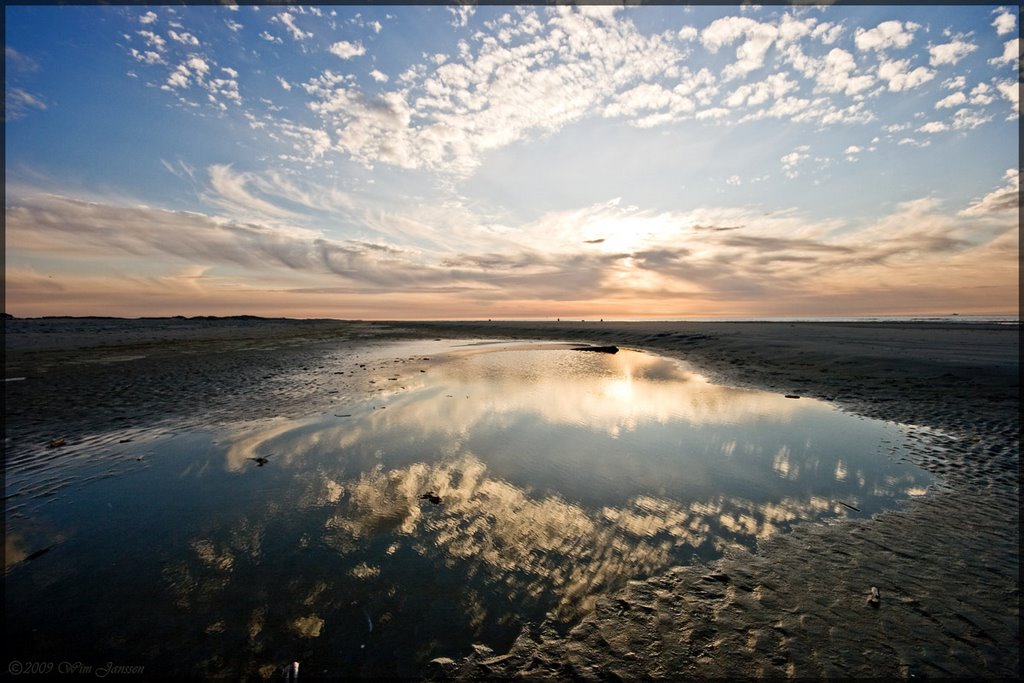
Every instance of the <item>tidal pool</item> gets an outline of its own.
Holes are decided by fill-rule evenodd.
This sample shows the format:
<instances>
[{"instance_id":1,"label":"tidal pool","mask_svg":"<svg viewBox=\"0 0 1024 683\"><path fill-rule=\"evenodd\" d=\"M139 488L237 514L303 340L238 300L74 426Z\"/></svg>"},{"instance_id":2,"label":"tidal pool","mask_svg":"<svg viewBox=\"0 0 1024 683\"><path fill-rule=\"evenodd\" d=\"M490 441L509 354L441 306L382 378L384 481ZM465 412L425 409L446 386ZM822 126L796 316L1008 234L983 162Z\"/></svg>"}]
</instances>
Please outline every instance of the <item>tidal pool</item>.
<instances>
[{"instance_id":1,"label":"tidal pool","mask_svg":"<svg viewBox=\"0 0 1024 683\"><path fill-rule=\"evenodd\" d=\"M474 642L506 649L527 621L567 627L606 593L677 564L712 561L733 543L749 547L798 523L867 516L925 493L934 478L904 460L909 443L906 428L843 413L827 403L712 384L682 362L628 349L614 354L570 350L569 345L439 342L402 345L402 363L380 355L371 362L366 392L307 418L246 421L121 440L116 433L90 436L67 462L34 469L29 457L8 473L7 641L52 658L143 665L155 672L267 676L295 658L309 674L415 676L431 658L465 656ZM137 453L145 442L145 459L95 465L88 448ZM49 482L61 480L61 470L78 471L79 484L55 496ZM44 545L52 550L27 562L27 552Z\"/></svg>"}]
</instances>

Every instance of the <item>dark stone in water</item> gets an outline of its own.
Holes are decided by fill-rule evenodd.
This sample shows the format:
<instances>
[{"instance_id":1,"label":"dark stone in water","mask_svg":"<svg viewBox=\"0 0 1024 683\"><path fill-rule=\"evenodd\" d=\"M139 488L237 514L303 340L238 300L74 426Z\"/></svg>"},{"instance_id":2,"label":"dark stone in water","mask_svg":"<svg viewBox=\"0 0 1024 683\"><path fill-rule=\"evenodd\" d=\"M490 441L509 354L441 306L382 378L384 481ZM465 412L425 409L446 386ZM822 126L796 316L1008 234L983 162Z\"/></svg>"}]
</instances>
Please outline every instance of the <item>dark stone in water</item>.
<instances>
[{"instance_id":1,"label":"dark stone in water","mask_svg":"<svg viewBox=\"0 0 1024 683\"><path fill-rule=\"evenodd\" d=\"M577 351L585 351L605 353L614 354L618 352L619 350L617 346L611 345L613 346L591 346L575 347L570 350Z\"/></svg>"},{"instance_id":2,"label":"dark stone in water","mask_svg":"<svg viewBox=\"0 0 1024 683\"><path fill-rule=\"evenodd\" d=\"M268 457L258 456L258 457L247 458L257 463L257 467L261 467L269 462Z\"/></svg>"},{"instance_id":3,"label":"dark stone in water","mask_svg":"<svg viewBox=\"0 0 1024 683\"><path fill-rule=\"evenodd\" d=\"M32 553L25 558L25 561L31 561L36 559L47 553L51 550L53 546L49 546L40 550L38 550Z\"/></svg>"},{"instance_id":4,"label":"dark stone in water","mask_svg":"<svg viewBox=\"0 0 1024 683\"><path fill-rule=\"evenodd\" d=\"M429 491L418 497L422 500L427 500L433 504L437 505L441 503L441 498L433 491Z\"/></svg>"}]
</instances>

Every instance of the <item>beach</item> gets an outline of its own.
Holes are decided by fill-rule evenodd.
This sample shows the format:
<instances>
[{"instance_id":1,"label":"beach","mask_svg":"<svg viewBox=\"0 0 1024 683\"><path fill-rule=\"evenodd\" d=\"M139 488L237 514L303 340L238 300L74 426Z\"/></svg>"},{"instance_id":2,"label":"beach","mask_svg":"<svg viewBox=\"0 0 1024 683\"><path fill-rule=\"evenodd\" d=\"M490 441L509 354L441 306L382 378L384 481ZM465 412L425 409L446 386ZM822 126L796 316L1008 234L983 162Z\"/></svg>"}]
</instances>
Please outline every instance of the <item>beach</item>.
<instances>
[{"instance_id":1,"label":"beach","mask_svg":"<svg viewBox=\"0 0 1024 683\"><path fill-rule=\"evenodd\" d=\"M328 373L324 360L407 340L449 338L567 341L645 350L687 361L716 382L829 401L850 413L918 427L917 464L941 478L941 484L928 495L871 519L802 526L764 542L755 552L733 550L711 566L676 567L608 596L565 635L543 622L526 629L507 653L479 647L465 658L436 660L426 675L456 679L528 676L601 678L819 677L1013 677L1019 668L1019 327L969 322L365 322L240 319L57 319L5 321L5 450L120 427L142 431L169 424L197 426L235 418L297 417L329 407L333 398L365 393L365 375L356 364L344 374ZM289 377L287 388L274 382Z\"/></svg>"}]
</instances>

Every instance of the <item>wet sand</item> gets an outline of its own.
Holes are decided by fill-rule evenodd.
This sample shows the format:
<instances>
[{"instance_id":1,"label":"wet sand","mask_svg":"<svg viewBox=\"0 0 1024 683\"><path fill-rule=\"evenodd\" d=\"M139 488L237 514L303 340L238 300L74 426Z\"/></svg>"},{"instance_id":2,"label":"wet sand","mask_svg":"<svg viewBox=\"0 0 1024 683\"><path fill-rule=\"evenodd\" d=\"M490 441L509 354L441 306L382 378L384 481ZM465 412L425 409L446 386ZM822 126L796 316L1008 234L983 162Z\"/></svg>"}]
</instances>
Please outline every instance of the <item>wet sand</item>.
<instances>
[{"instance_id":1,"label":"wet sand","mask_svg":"<svg viewBox=\"0 0 1024 683\"><path fill-rule=\"evenodd\" d=\"M689 361L720 382L834 401L850 412L938 430L915 452L920 464L944 479L942 489L901 509L866 520L803 527L765 543L756 553L733 551L711 567L680 567L611 595L564 637L543 623L525 631L507 654L480 649L464 661L437 661L430 674L458 678L512 677L683 678L770 676L903 678L913 676L1012 677L1019 669L1019 342L1017 326L964 323L350 323L331 321L70 321L5 321L5 419L5 449L21 441L41 441L118 427L144 430L158 424L189 424L245 416L301 415L328 405L331 395L365 392L365 377L325 373L323 358L391 340L445 337L545 339L647 349ZM872 585L881 591L877 607L867 603ZM283 388L277 379L299 377Z\"/></svg>"}]
</instances>

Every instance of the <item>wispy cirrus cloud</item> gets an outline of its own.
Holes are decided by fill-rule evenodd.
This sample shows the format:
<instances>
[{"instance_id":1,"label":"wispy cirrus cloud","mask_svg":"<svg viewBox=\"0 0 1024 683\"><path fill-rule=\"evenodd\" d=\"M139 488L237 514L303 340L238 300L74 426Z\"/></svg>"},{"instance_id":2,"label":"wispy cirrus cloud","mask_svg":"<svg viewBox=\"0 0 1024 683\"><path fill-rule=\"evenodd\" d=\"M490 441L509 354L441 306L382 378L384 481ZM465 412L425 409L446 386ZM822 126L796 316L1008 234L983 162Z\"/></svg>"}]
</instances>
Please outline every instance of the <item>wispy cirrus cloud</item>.
<instances>
[{"instance_id":1,"label":"wispy cirrus cloud","mask_svg":"<svg viewBox=\"0 0 1024 683\"><path fill-rule=\"evenodd\" d=\"M959 215L968 216L988 216L995 215L1004 217L1019 209L1020 204L1019 169L1013 168L1006 171L1003 177L1006 181L1006 185L987 194L983 197L972 202L970 206L961 211Z\"/></svg>"},{"instance_id":2,"label":"wispy cirrus cloud","mask_svg":"<svg viewBox=\"0 0 1024 683\"><path fill-rule=\"evenodd\" d=\"M16 120L24 118L32 111L44 111L48 108L46 103L41 97L20 88L12 87L5 88L5 105L4 114L5 120Z\"/></svg>"},{"instance_id":3,"label":"wispy cirrus cloud","mask_svg":"<svg viewBox=\"0 0 1024 683\"><path fill-rule=\"evenodd\" d=\"M612 201L567 212L555 212L494 234L490 242L440 240L431 251L384 240L336 240L288 223L294 214L257 197L251 187L265 193L285 182L275 198L279 204L286 194L294 203L323 208L327 193L305 192L281 178L263 178L222 168L210 169L210 201L250 219L111 204L46 194L18 193L6 210L8 248L84 260L110 258L112 251L123 255L127 272L133 263L155 261L171 274L199 268L192 286L204 278L212 283L223 267L241 268L245 274L235 280L251 290L267 277L288 289L360 292L366 296L401 292L469 296L495 302L530 301L559 305L579 300L612 302L629 295L654 302L681 295L719 301L798 296L806 301L827 281L827 291L855 291L867 273L891 269L890 277L900 282L904 267L914 270L917 284L940 292L959 283L938 269L921 285L926 263L939 264L955 256L965 277L981 277L986 264L969 259L1009 229L1011 201L1016 200L1016 174L1007 173L1007 185L954 214L932 199L907 202L880 220L853 231L841 221L811 221L792 211L766 216L756 209L711 207L687 212L652 212ZM966 226L961 218L988 220L989 229ZM262 220L241 210L261 201ZM352 215L369 223L372 211L353 207ZM479 224L471 234L485 233Z\"/></svg>"}]
</instances>

